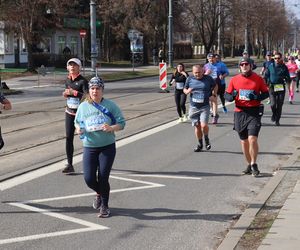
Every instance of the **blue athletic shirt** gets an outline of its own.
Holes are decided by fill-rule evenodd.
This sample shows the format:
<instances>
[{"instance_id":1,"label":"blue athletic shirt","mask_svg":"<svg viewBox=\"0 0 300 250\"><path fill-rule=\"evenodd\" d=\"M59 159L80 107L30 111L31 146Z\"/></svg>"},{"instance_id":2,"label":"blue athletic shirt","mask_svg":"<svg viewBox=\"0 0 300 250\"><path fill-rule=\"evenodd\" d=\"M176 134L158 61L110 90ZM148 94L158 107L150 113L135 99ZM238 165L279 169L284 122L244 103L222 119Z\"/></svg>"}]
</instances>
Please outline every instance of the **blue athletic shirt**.
<instances>
[{"instance_id":1,"label":"blue athletic shirt","mask_svg":"<svg viewBox=\"0 0 300 250\"><path fill-rule=\"evenodd\" d=\"M190 106L193 107L200 108L209 105L209 98L211 95L212 91L216 84L214 80L211 76L207 75L203 75L202 79L197 79L193 76L188 77L184 86L186 89L191 88L193 89L190 95Z\"/></svg>"}]
</instances>

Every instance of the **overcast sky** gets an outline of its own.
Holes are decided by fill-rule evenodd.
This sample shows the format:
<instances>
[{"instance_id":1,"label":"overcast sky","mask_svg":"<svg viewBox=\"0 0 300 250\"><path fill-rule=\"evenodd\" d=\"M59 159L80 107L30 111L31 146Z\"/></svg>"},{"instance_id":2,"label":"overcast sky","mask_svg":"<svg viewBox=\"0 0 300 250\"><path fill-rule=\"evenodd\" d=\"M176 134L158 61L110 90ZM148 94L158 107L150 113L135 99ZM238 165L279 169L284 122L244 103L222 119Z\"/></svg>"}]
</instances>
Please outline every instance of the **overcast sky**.
<instances>
[{"instance_id":1,"label":"overcast sky","mask_svg":"<svg viewBox=\"0 0 300 250\"><path fill-rule=\"evenodd\" d=\"M284 0L285 4L285 6L286 6L288 10L292 11L297 17L299 20L300 18L300 0Z\"/></svg>"}]
</instances>

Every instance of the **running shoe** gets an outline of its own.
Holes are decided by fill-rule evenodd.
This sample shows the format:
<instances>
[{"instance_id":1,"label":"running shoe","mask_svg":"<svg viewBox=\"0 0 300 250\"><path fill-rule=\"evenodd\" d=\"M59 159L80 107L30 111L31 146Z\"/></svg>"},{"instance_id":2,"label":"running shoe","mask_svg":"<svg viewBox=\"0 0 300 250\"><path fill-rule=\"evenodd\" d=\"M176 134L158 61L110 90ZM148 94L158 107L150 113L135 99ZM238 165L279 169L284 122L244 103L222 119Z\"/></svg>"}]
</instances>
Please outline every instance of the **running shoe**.
<instances>
[{"instance_id":1,"label":"running shoe","mask_svg":"<svg viewBox=\"0 0 300 250\"><path fill-rule=\"evenodd\" d=\"M252 176L256 177L257 176L260 174L260 170L259 172L257 164L253 164L251 165L252 169Z\"/></svg>"},{"instance_id":2,"label":"running shoe","mask_svg":"<svg viewBox=\"0 0 300 250\"><path fill-rule=\"evenodd\" d=\"M249 164L246 169L241 173L244 175L251 175L252 173L251 165Z\"/></svg>"},{"instance_id":3,"label":"running shoe","mask_svg":"<svg viewBox=\"0 0 300 250\"><path fill-rule=\"evenodd\" d=\"M224 105L223 107L223 112L226 114L228 111L226 107Z\"/></svg>"},{"instance_id":4,"label":"running shoe","mask_svg":"<svg viewBox=\"0 0 300 250\"><path fill-rule=\"evenodd\" d=\"M62 173L69 174L70 173L74 173L75 172L74 168L71 164L67 164L66 166L62 171Z\"/></svg>"},{"instance_id":5,"label":"running shoe","mask_svg":"<svg viewBox=\"0 0 300 250\"><path fill-rule=\"evenodd\" d=\"M195 147L194 152L201 152L203 148L203 145L198 144L196 148Z\"/></svg>"},{"instance_id":6,"label":"running shoe","mask_svg":"<svg viewBox=\"0 0 300 250\"><path fill-rule=\"evenodd\" d=\"M205 143L206 150L210 150L211 149L211 145L209 139L207 139L206 138Z\"/></svg>"},{"instance_id":7,"label":"running shoe","mask_svg":"<svg viewBox=\"0 0 300 250\"><path fill-rule=\"evenodd\" d=\"M95 209L99 209L101 206L101 201L102 203L101 196L100 195L96 195L96 196L93 202L93 208Z\"/></svg>"},{"instance_id":8,"label":"running shoe","mask_svg":"<svg viewBox=\"0 0 300 250\"><path fill-rule=\"evenodd\" d=\"M177 122L178 123L182 123L183 121L183 117L180 117Z\"/></svg>"},{"instance_id":9,"label":"running shoe","mask_svg":"<svg viewBox=\"0 0 300 250\"><path fill-rule=\"evenodd\" d=\"M212 124L217 124L218 122L219 115L217 113L213 118Z\"/></svg>"},{"instance_id":10,"label":"running shoe","mask_svg":"<svg viewBox=\"0 0 300 250\"><path fill-rule=\"evenodd\" d=\"M183 123L184 122L188 121L188 117L185 113L182 118L183 119Z\"/></svg>"},{"instance_id":11,"label":"running shoe","mask_svg":"<svg viewBox=\"0 0 300 250\"><path fill-rule=\"evenodd\" d=\"M98 217L101 218L105 218L109 217L110 213L110 211L108 207L103 205L101 205L100 210Z\"/></svg>"},{"instance_id":12,"label":"running shoe","mask_svg":"<svg viewBox=\"0 0 300 250\"><path fill-rule=\"evenodd\" d=\"M211 149L211 145L212 144L208 143L206 145L206 150L210 150Z\"/></svg>"},{"instance_id":13,"label":"running shoe","mask_svg":"<svg viewBox=\"0 0 300 250\"><path fill-rule=\"evenodd\" d=\"M275 122L275 118L274 113L271 117L271 121L274 122Z\"/></svg>"},{"instance_id":14,"label":"running shoe","mask_svg":"<svg viewBox=\"0 0 300 250\"><path fill-rule=\"evenodd\" d=\"M296 92L299 92L299 89L297 87Z\"/></svg>"}]
</instances>

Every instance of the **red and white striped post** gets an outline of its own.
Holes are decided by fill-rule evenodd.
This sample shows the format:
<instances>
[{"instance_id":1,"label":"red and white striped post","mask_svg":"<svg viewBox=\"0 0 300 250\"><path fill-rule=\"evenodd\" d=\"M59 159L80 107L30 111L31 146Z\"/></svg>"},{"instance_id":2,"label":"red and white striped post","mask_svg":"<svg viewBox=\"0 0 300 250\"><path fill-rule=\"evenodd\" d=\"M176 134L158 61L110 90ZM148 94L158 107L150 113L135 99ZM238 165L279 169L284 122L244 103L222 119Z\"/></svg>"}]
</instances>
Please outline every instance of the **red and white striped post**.
<instances>
[{"instance_id":1,"label":"red and white striped post","mask_svg":"<svg viewBox=\"0 0 300 250\"><path fill-rule=\"evenodd\" d=\"M159 77L160 89L164 91L165 92L170 92L166 90L167 88L167 69L166 64L165 62L161 62L160 64L159 62Z\"/></svg>"}]
</instances>

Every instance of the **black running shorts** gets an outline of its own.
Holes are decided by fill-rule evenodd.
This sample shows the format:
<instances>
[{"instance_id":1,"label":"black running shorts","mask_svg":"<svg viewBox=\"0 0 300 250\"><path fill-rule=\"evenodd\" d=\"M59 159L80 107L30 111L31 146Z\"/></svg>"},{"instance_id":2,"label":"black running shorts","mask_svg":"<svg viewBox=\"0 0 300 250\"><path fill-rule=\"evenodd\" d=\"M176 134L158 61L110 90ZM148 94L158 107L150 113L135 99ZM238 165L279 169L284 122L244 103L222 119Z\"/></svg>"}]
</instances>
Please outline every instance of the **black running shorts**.
<instances>
[{"instance_id":1,"label":"black running shorts","mask_svg":"<svg viewBox=\"0 0 300 250\"><path fill-rule=\"evenodd\" d=\"M254 116L248 113L241 111L243 112L235 112L234 115L234 128L238 133L241 140L243 140L247 139L249 135L258 137L261 126L261 117L257 115Z\"/></svg>"}]
</instances>

